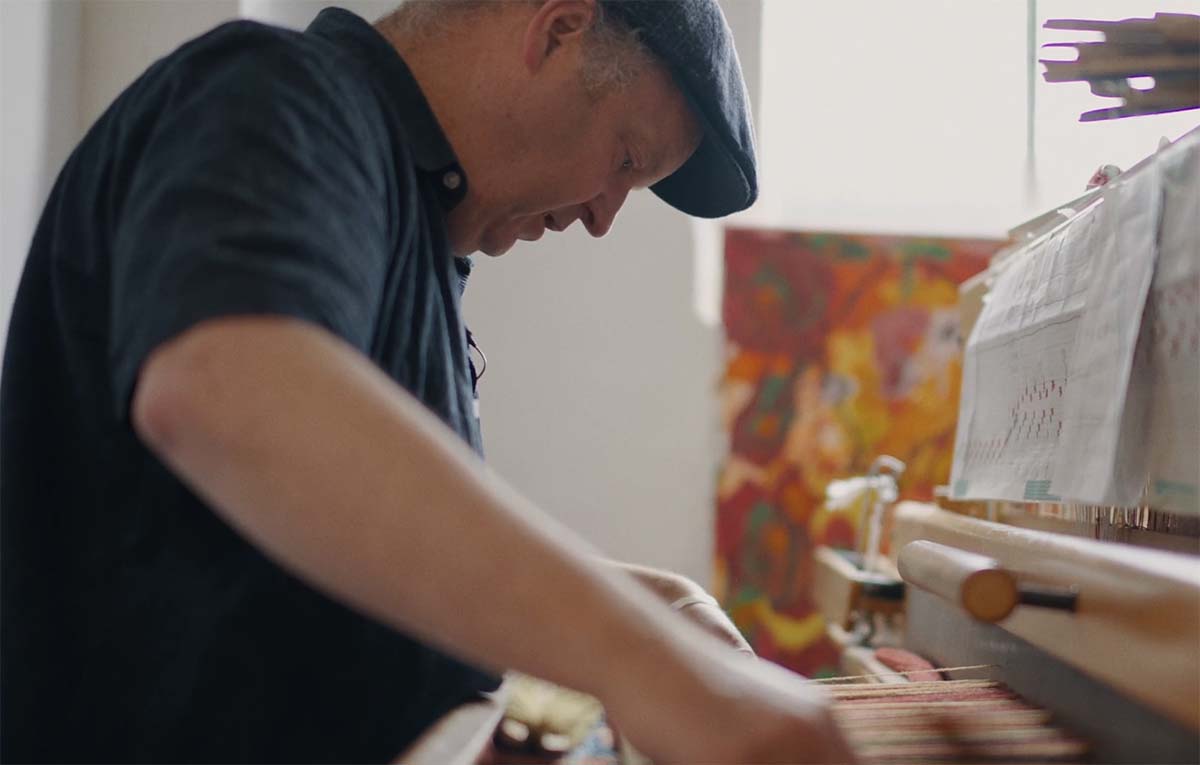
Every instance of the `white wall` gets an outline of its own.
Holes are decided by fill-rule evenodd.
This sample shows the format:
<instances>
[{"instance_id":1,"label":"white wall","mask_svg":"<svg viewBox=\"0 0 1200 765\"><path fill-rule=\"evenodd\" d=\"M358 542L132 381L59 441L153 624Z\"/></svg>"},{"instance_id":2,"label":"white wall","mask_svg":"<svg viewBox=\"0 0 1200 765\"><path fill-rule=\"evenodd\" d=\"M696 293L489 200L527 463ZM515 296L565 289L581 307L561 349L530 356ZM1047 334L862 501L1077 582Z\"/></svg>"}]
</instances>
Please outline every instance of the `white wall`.
<instances>
[{"instance_id":1,"label":"white wall","mask_svg":"<svg viewBox=\"0 0 1200 765\"><path fill-rule=\"evenodd\" d=\"M900 3L880 3L861 0L832 3L797 3L790 0L766 0L764 27L765 107L763 203L754 212L759 220L770 225L814 229L962 234L1000 233L1020 216L1024 143L1025 3L1012 0L918 0Z\"/></svg>"},{"instance_id":2,"label":"white wall","mask_svg":"<svg viewBox=\"0 0 1200 765\"><path fill-rule=\"evenodd\" d=\"M1033 141L1027 137L1029 36L1028 3L1011 0L908 0L902 3L850 0L823 3L765 0L762 47L764 68L763 201L744 220L776 227L999 237L1024 219L1081 194L1090 175L1102 164L1130 165L1155 151L1160 135L1175 138L1200 121L1196 111L1086 124L1077 122L1082 111L1107 105L1082 83L1045 83L1038 65L1034 77ZM1200 0L1038 0L1033 28L1035 43L1088 39L1089 33L1041 30L1046 18L1116 19L1152 16L1155 11L1200 12ZM1027 169L1026 150L1032 144L1033 168Z\"/></svg>"},{"instance_id":3,"label":"white wall","mask_svg":"<svg viewBox=\"0 0 1200 765\"><path fill-rule=\"evenodd\" d=\"M62 165L90 125L125 86L153 61L185 40L226 19L237 17L238 0L0 0L0 129L0 350L6 335L13 297L36 224L47 196Z\"/></svg>"},{"instance_id":4,"label":"white wall","mask_svg":"<svg viewBox=\"0 0 1200 765\"><path fill-rule=\"evenodd\" d=\"M83 69L80 82L79 101L84 128L89 127L121 92L154 61L170 52L184 42L225 21L239 17L239 0L82 0L81 44Z\"/></svg>"},{"instance_id":5,"label":"white wall","mask_svg":"<svg viewBox=\"0 0 1200 765\"><path fill-rule=\"evenodd\" d=\"M715 388L719 365L719 335L696 318L692 310L691 230L686 219L667 210L657 199L645 193L629 199L612 233L602 241L592 240L580 229L515 250L497 262L480 258L465 301L468 320L490 363L481 384L485 442L492 465L532 499L614 557L675 568L707 581L712 529L712 487L719 442L715 424Z\"/></svg>"},{"instance_id":6,"label":"white wall","mask_svg":"<svg viewBox=\"0 0 1200 765\"><path fill-rule=\"evenodd\" d=\"M79 129L77 98L79 63L77 42L79 33L80 14L78 5L72 2L48 3L37 0L3 0L0 4L0 136L0 350L2 354L10 312L24 260L35 226L57 170L77 141Z\"/></svg>"}]
</instances>

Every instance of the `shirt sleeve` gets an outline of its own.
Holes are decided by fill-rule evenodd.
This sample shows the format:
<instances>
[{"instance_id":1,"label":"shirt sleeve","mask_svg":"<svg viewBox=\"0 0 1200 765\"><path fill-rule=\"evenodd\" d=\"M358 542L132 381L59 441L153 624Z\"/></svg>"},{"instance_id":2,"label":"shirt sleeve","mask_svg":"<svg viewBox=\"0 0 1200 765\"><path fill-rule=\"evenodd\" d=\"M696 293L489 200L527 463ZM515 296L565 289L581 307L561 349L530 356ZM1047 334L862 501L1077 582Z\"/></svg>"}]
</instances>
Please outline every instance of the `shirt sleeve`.
<instances>
[{"instance_id":1,"label":"shirt sleeve","mask_svg":"<svg viewBox=\"0 0 1200 765\"><path fill-rule=\"evenodd\" d=\"M127 419L130 401L142 363L157 346L204 320L230 315L270 314L295 317L324 327L366 353L369 348L389 256L385 182L362 125L362 108L317 63L278 46L242 53L209 72L173 72L161 112L152 120L114 225L111 278L110 361L118 418Z\"/></svg>"}]
</instances>

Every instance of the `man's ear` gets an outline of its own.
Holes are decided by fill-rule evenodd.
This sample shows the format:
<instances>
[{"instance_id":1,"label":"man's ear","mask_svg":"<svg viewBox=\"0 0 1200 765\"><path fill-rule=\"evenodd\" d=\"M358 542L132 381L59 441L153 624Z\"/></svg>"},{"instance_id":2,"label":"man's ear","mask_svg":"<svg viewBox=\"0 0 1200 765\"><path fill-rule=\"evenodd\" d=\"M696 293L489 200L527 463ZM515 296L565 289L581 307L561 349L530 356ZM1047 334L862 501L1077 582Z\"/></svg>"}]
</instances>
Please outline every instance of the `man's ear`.
<instances>
[{"instance_id":1,"label":"man's ear","mask_svg":"<svg viewBox=\"0 0 1200 765\"><path fill-rule=\"evenodd\" d=\"M564 46L580 40L595 21L598 11L596 6L597 0L545 0L527 25L523 42L523 61L530 72L537 72L552 54Z\"/></svg>"}]
</instances>

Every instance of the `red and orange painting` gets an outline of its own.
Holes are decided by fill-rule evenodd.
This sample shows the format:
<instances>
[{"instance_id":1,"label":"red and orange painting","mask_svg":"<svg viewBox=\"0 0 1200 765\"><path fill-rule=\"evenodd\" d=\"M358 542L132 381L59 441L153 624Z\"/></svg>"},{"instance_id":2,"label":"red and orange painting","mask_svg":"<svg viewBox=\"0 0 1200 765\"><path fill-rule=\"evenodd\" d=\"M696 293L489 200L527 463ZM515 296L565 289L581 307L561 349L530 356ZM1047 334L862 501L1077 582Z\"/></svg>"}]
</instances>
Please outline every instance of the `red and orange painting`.
<instances>
[{"instance_id":1,"label":"red and orange painting","mask_svg":"<svg viewBox=\"0 0 1200 765\"><path fill-rule=\"evenodd\" d=\"M727 354L721 388L721 408L730 446L718 479L716 547L716 592L761 656L808 675L836 674L836 654L810 599L811 549L818 544L853 547L856 521L852 514L823 511L824 489L835 479L866 474L874 458L887 453L908 463L900 485L902 498L929 499L935 487L948 481L954 441L962 350L956 306L958 284L985 268L1000 241L731 229L726 233L724 318Z\"/></svg>"}]
</instances>

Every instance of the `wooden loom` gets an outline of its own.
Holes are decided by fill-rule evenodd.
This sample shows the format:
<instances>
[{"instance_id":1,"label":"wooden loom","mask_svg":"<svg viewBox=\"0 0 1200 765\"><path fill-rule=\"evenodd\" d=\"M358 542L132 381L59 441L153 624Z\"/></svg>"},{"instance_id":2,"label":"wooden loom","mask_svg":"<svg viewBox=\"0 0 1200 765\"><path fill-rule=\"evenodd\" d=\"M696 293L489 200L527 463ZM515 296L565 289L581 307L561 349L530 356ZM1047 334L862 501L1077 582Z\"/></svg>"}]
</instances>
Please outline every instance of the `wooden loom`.
<instances>
[{"instance_id":1,"label":"wooden loom","mask_svg":"<svg viewBox=\"0 0 1200 765\"><path fill-rule=\"evenodd\" d=\"M899 645L941 666L986 665L951 677L992 676L1038 707L1052 711L1055 723L1088 744L1090 761L1138 763L1200 763L1200 525L1194 488L1200 468L1200 432L1194 425L1200 400L1200 307L1194 297L1200 288L1200 195L1200 131L1194 131L1122 176L1131 186L1162 170L1156 163L1191 174L1185 188L1151 188L1145 198L1162 205L1153 246L1172 249L1174 261L1158 261L1142 321L1131 379L1162 396L1163 384L1172 383L1173 417L1126 423L1125 429L1149 442L1148 452L1163 453L1164 438L1174 463L1190 465L1192 491L1170 496L1153 493L1154 479L1134 505L1106 506L1051 496L1023 502L1021 497L939 499L938 504L900 503L879 522L888 529L885 555L819 549L814 594L842 651L846 672L887 672L875 659L876 646ZM989 291L1003 269L1042 268L1028 253L1037 246L1070 246L1061 228L1102 202L1099 190L1014 231L1015 246L997 255L992 273L963 287L965 336L969 336ZM1155 354L1168 346L1191 363L1160 364ZM1173 300L1171 326L1156 319L1169 310L1164 300ZM992 315L1010 308L992 294Z\"/></svg>"}]
</instances>

